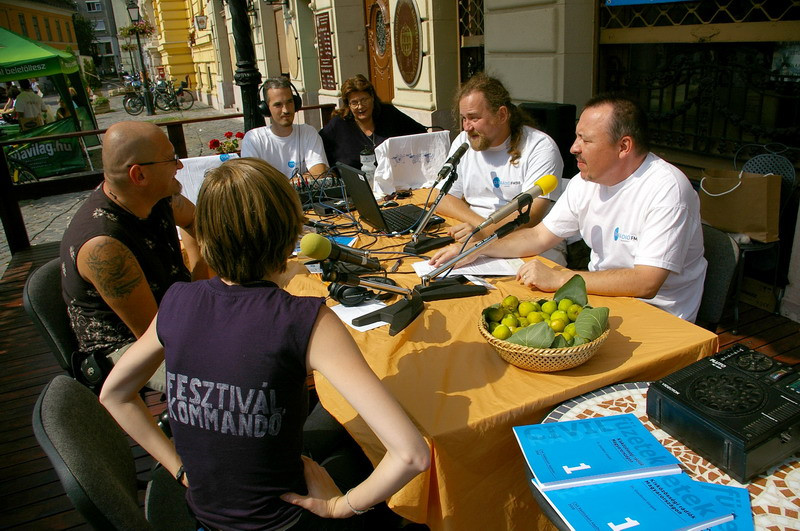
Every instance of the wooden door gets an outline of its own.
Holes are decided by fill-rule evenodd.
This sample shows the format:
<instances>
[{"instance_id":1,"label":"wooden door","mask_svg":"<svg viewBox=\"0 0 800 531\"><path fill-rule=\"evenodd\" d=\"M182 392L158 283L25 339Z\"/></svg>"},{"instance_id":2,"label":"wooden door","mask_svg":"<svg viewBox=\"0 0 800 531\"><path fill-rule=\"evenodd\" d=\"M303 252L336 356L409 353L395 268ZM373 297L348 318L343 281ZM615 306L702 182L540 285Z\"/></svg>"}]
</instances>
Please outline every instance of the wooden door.
<instances>
[{"instance_id":1,"label":"wooden door","mask_svg":"<svg viewBox=\"0 0 800 531\"><path fill-rule=\"evenodd\" d=\"M366 31L369 65L369 78L375 89L379 100L386 102L391 102L394 94L391 33L390 29L389 0L365 0Z\"/></svg>"}]
</instances>

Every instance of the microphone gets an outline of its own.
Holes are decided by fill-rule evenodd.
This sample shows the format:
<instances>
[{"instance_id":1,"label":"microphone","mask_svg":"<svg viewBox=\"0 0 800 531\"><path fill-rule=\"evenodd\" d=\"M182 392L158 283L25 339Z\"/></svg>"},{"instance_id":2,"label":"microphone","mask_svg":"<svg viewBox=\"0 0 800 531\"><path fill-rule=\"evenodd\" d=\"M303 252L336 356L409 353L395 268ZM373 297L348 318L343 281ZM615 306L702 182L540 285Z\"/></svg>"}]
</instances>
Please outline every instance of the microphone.
<instances>
[{"instance_id":1,"label":"microphone","mask_svg":"<svg viewBox=\"0 0 800 531\"><path fill-rule=\"evenodd\" d=\"M469 143L464 142L448 159L440 170L436 180L436 184L449 175L455 168L464 154L469 148Z\"/></svg>"},{"instance_id":2,"label":"microphone","mask_svg":"<svg viewBox=\"0 0 800 531\"><path fill-rule=\"evenodd\" d=\"M544 175L538 179L533 187L525 192L519 194L507 204L498 209L493 213L483 222L474 229L473 234L476 233L490 225L498 222L527 204L529 204L537 197L548 194L554 190L558 184L558 180L556 176L552 175Z\"/></svg>"},{"instance_id":3,"label":"microphone","mask_svg":"<svg viewBox=\"0 0 800 531\"><path fill-rule=\"evenodd\" d=\"M340 261L359 266L376 271L382 270L380 263L375 259L362 255L363 251L358 250L345 246L341 246L318 234L310 233L302 237L300 244L301 252L305 255L316 260L322 260L329 259L335 261Z\"/></svg>"}]
</instances>

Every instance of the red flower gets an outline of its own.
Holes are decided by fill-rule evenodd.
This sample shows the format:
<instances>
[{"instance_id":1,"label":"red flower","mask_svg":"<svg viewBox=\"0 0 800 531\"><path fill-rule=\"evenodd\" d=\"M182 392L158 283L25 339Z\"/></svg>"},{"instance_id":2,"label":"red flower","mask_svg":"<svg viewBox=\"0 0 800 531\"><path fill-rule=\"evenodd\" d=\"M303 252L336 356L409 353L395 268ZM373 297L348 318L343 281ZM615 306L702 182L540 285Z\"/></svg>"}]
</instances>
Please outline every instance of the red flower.
<instances>
[{"instance_id":1,"label":"red flower","mask_svg":"<svg viewBox=\"0 0 800 531\"><path fill-rule=\"evenodd\" d=\"M224 132L224 137L230 139L232 136L233 138L233 132L229 131L225 133Z\"/></svg>"},{"instance_id":2,"label":"red flower","mask_svg":"<svg viewBox=\"0 0 800 531\"><path fill-rule=\"evenodd\" d=\"M209 141L209 148L212 149L217 149L220 145L220 141L217 139L211 139L213 140Z\"/></svg>"},{"instance_id":3,"label":"red flower","mask_svg":"<svg viewBox=\"0 0 800 531\"><path fill-rule=\"evenodd\" d=\"M235 135L237 139L243 139L245 135L241 132L237 132Z\"/></svg>"}]
</instances>

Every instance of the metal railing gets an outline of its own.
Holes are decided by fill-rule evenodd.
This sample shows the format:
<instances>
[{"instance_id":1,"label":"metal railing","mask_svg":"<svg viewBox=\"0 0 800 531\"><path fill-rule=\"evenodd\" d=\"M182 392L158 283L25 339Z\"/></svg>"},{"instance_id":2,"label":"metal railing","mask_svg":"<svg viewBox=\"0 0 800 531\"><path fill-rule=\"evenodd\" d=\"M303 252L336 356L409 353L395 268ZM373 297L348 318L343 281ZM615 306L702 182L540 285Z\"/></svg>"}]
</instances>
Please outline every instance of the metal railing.
<instances>
[{"instance_id":1,"label":"metal railing","mask_svg":"<svg viewBox=\"0 0 800 531\"><path fill-rule=\"evenodd\" d=\"M86 171L48 178L40 181L14 185L3 147L16 144L58 140L66 138L81 138L87 136L104 134L106 129L43 136L23 139L12 139L0 141L0 216L11 253L30 248L30 242L19 205L20 200L44 197L92 189L103 180L103 169ZM189 157L183 127L186 124L224 120L243 117L243 113L164 122L155 122L155 125L166 128L166 132L175 149L176 154L183 158ZM323 126L329 121L335 108L334 104L304 105L302 112L319 111Z\"/></svg>"}]
</instances>

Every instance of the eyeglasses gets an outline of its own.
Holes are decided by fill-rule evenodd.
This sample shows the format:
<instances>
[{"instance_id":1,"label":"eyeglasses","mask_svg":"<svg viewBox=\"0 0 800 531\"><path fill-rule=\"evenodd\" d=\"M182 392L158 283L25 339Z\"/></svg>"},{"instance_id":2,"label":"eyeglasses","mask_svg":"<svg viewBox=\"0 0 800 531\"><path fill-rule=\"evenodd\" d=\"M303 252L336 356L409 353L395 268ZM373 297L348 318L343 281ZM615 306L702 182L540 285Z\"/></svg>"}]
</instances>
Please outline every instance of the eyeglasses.
<instances>
[{"instance_id":1,"label":"eyeglasses","mask_svg":"<svg viewBox=\"0 0 800 531\"><path fill-rule=\"evenodd\" d=\"M143 166L167 163L171 163L173 162L177 164L180 160L180 156L178 154L174 154L172 158L162 161L154 161L150 162L138 163L129 164L128 167L131 167L135 165Z\"/></svg>"},{"instance_id":2,"label":"eyeglasses","mask_svg":"<svg viewBox=\"0 0 800 531\"><path fill-rule=\"evenodd\" d=\"M356 100L351 100L349 101L349 105L351 108L355 108L361 106L365 107L370 103L371 103L373 98L371 97L366 97L368 98L364 98Z\"/></svg>"}]
</instances>

